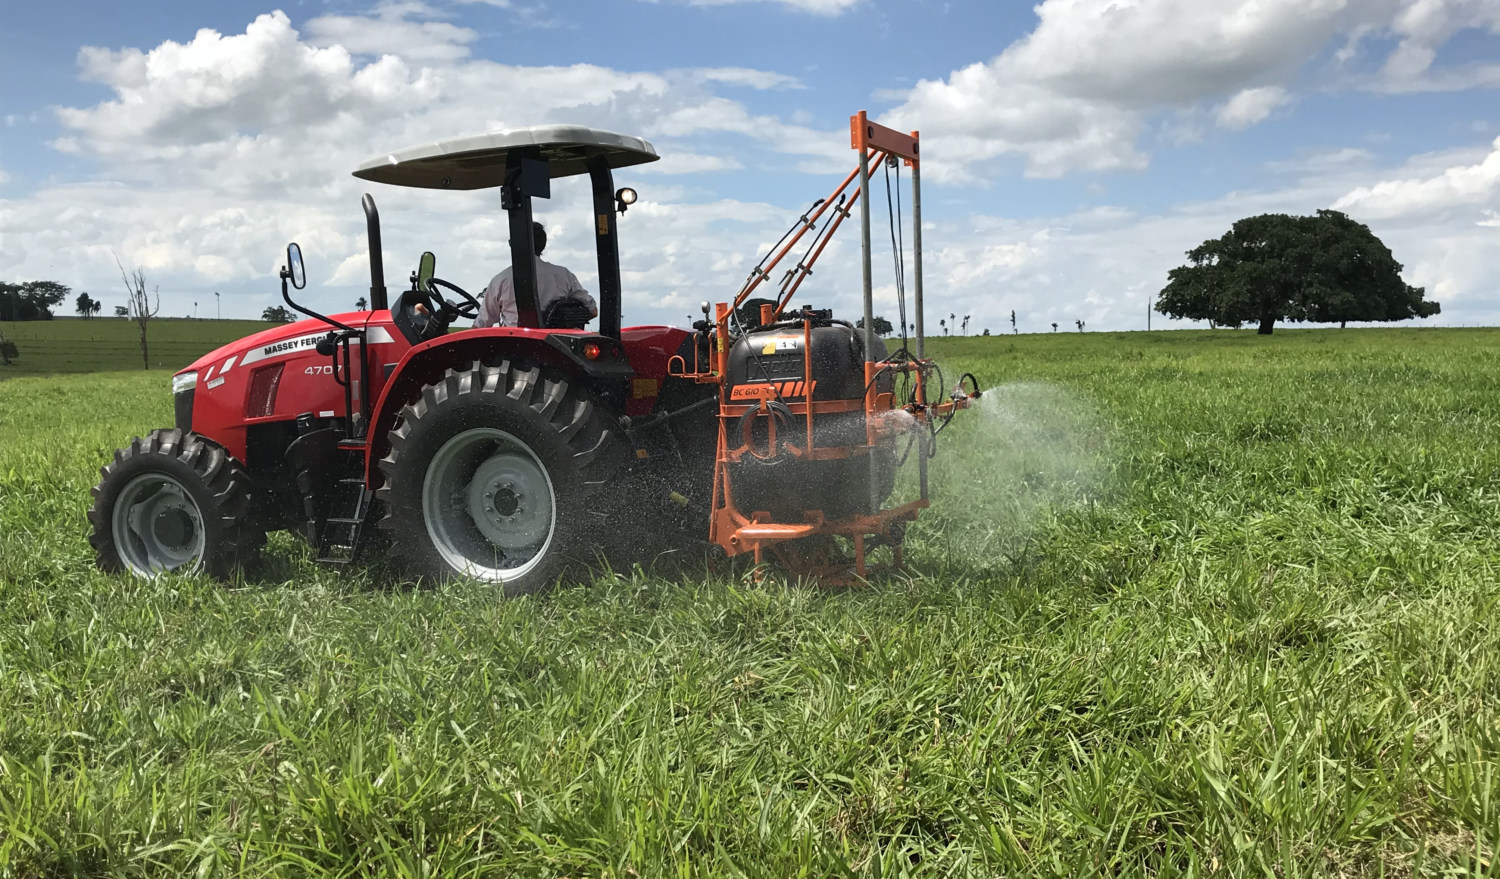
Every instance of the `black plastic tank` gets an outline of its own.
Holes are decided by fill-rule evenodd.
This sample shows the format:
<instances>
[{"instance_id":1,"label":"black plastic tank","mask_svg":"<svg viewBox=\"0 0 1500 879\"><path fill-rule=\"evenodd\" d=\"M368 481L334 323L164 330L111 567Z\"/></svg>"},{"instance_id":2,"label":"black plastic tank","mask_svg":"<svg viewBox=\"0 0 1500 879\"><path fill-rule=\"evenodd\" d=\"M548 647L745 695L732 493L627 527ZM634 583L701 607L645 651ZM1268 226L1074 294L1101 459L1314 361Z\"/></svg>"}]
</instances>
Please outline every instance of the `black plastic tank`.
<instances>
[{"instance_id":1,"label":"black plastic tank","mask_svg":"<svg viewBox=\"0 0 1500 879\"><path fill-rule=\"evenodd\" d=\"M737 400L733 390L738 386L774 383L782 400L805 399L807 385L804 328L800 320L773 325L750 332L736 341L729 352L726 373L730 402ZM815 322L811 332L812 360L812 400L861 399L864 395L864 375L863 332L845 323L825 320ZM888 356L884 342L877 337L874 346L874 360L881 360ZM882 379L882 391L889 390L890 380Z\"/></svg>"},{"instance_id":2,"label":"black plastic tank","mask_svg":"<svg viewBox=\"0 0 1500 879\"><path fill-rule=\"evenodd\" d=\"M799 319L753 330L737 340L728 353L725 382L727 402L757 403L763 396L766 383L776 387L775 399L783 403L802 403L810 393L813 401L862 400L865 393L863 331L843 322L824 317L814 321L811 333L811 376L807 376L804 325ZM779 521L802 522L806 511L820 510L830 519L871 512L871 454L880 462L874 473L877 498L883 502L893 490L895 457L892 449L879 447L868 452L837 460L809 461L785 454L766 460L746 456L728 467L735 504L742 513L769 512ZM819 448L861 446L867 443L863 408L852 412L817 414L814 421L814 442ZM805 424L800 416L793 416L788 424L778 425L778 436L800 447L805 441ZM750 436L755 449L768 449L768 418L751 414ZM888 356L883 340L875 338L874 361ZM876 379L880 392L890 392L893 382L891 376ZM730 447L738 445L741 433L731 424Z\"/></svg>"}]
</instances>

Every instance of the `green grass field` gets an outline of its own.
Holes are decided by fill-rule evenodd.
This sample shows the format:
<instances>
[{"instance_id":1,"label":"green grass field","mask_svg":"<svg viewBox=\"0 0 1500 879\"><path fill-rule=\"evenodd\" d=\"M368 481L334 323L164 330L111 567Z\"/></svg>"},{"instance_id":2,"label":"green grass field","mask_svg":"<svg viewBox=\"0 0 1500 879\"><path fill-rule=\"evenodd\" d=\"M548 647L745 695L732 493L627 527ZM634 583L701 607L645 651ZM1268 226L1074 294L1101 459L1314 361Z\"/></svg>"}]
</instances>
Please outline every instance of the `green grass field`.
<instances>
[{"instance_id":1,"label":"green grass field","mask_svg":"<svg viewBox=\"0 0 1500 879\"><path fill-rule=\"evenodd\" d=\"M10 366L0 365L0 379L20 375L91 372L138 369L142 367L138 324L125 319L97 317L92 319L57 319L50 321L0 322L0 334L17 345L20 357ZM148 348L151 368L175 371L188 365L198 357L224 344L275 325L260 321L156 319L148 325Z\"/></svg>"},{"instance_id":2,"label":"green grass field","mask_svg":"<svg viewBox=\"0 0 1500 879\"><path fill-rule=\"evenodd\" d=\"M949 370L971 368L995 390L941 437L936 506L912 529L910 572L846 591L775 582L748 587L731 571L657 575L621 570L546 595L506 600L475 584L416 590L382 582L375 572L319 570L288 537L274 538L261 565L233 585L170 577L147 583L96 573L85 537L88 490L113 447L171 418L164 372L15 378L0 391L0 875L673 876L1493 875L1500 838L1500 393L1500 330L1379 330L1047 335L939 340L934 347Z\"/></svg>"}]
</instances>

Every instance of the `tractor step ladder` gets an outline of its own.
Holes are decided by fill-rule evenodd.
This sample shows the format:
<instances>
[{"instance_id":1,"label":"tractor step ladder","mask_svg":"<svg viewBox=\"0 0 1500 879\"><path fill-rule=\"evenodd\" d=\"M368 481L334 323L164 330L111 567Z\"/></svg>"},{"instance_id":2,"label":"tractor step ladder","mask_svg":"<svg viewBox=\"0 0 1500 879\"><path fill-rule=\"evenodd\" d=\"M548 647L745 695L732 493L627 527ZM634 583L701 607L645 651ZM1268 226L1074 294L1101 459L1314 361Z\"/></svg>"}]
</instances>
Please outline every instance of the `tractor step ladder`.
<instances>
[{"instance_id":1,"label":"tractor step ladder","mask_svg":"<svg viewBox=\"0 0 1500 879\"><path fill-rule=\"evenodd\" d=\"M320 562L344 565L353 561L364 523L369 511L369 502L371 494L361 477L341 478L336 484L329 511L331 515L327 518L319 540L318 554Z\"/></svg>"}]
</instances>

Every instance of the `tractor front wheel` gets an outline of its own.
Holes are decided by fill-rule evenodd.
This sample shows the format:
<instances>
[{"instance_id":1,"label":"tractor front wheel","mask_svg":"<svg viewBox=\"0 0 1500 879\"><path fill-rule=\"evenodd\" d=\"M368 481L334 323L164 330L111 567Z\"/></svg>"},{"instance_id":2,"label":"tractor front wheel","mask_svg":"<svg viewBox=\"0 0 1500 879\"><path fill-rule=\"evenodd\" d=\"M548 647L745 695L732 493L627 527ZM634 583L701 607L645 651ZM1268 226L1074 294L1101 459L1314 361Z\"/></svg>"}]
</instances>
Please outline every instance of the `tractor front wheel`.
<instances>
[{"instance_id":1,"label":"tractor front wheel","mask_svg":"<svg viewBox=\"0 0 1500 879\"><path fill-rule=\"evenodd\" d=\"M252 521L250 482L243 469L220 447L196 435L173 429L160 429L116 452L112 461L101 470L101 480L93 489L94 504L87 515L91 525L90 539L101 569L151 578L166 572L203 572L224 579L263 543L264 535Z\"/></svg>"},{"instance_id":2,"label":"tractor front wheel","mask_svg":"<svg viewBox=\"0 0 1500 879\"><path fill-rule=\"evenodd\" d=\"M553 583L568 562L584 556L600 542L588 531L595 521L586 499L603 484L618 456L608 414L591 395L572 389L565 377L509 363L491 367L476 363L466 370L449 370L442 380L424 388L421 398L406 406L389 438L390 452L379 462L384 481L377 495L386 513L382 522L394 548L417 573L441 579L455 574L501 585L507 594L526 594Z\"/></svg>"}]
</instances>

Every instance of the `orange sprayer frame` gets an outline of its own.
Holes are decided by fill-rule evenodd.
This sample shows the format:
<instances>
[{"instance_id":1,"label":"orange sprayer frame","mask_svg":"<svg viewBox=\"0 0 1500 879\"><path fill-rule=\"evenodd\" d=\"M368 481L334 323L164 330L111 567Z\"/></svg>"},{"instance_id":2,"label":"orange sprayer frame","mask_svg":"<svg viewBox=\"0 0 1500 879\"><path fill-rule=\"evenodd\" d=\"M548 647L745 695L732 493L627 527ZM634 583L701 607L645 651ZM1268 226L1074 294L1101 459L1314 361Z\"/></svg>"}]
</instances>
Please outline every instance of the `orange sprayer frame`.
<instances>
[{"instance_id":1,"label":"orange sprayer frame","mask_svg":"<svg viewBox=\"0 0 1500 879\"><path fill-rule=\"evenodd\" d=\"M771 549L793 573L813 575L824 581L863 580L872 570L866 551L878 543L892 547L892 566L901 567L903 528L930 504L927 479L928 437L933 421L968 406L973 396L956 389L946 401L934 403L927 398L927 384L936 366L924 357L920 231L919 138L871 122L863 110L850 118L851 147L859 152L859 164L830 195L800 219L798 228L752 271L731 303L718 303L714 313L714 343L708 364L696 364L690 373L683 362L681 377L719 385L719 424L709 539L730 555L752 552L758 564ZM864 310L865 392L861 400L814 400L812 392L812 317L802 316L803 381L783 390L773 383L738 388L747 392L734 400L725 397L730 319L829 208L838 213L817 235L805 259L789 270L774 303L761 306L760 325L786 321L785 309L827 244L857 203L861 210ZM873 496L870 513L829 520L821 510L806 510L800 522L775 521L769 513L738 508L729 465L746 458L786 455L805 460L828 460L863 456L871 459L873 492L874 448L905 430L916 430L920 495L916 500L885 510ZM912 170L917 355L875 362L869 208L869 168L874 163L901 158ZM817 415L863 410L866 426L863 445L817 446L813 423ZM731 436L730 424L750 425L745 415L767 418L767 452L762 456L748 435ZM913 397L899 406L893 393L881 390L881 375L913 374ZM829 541L808 541L803 538L843 536L853 544L854 558L840 561L829 553Z\"/></svg>"}]
</instances>

